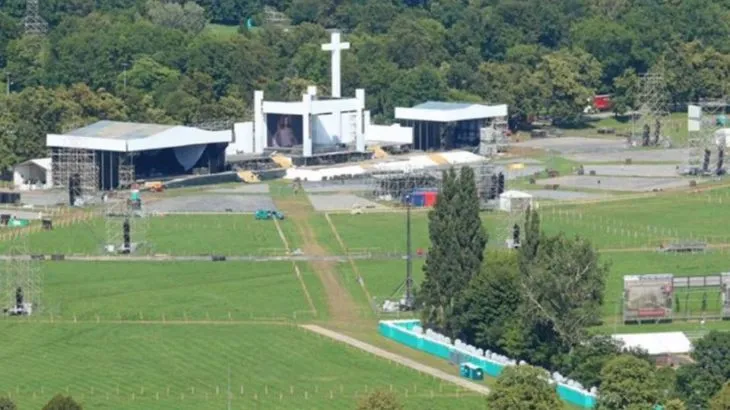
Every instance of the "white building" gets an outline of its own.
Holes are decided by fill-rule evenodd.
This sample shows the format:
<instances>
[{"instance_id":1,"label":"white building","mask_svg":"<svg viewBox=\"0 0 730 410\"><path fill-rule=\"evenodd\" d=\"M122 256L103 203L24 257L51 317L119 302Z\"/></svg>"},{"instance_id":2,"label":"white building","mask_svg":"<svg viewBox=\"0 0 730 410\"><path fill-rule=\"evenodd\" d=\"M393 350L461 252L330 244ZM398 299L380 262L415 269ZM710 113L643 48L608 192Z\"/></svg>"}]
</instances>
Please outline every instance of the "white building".
<instances>
[{"instance_id":1,"label":"white building","mask_svg":"<svg viewBox=\"0 0 730 410\"><path fill-rule=\"evenodd\" d=\"M499 198L499 209L506 212L519 211L523 211L527 209L527 207L532 207L533 203L533 195L520 191L510 190L501 194Z\"/></svg>"},{"instance_id":2,"label":"white building","mask_svg":"<svg viewBox=\"0 0 730 410\"><path fill-rule=\"evenodd\" d=\"M644 350L652 356L686 354L692 351L692 343L683 332L665 332L661 333L613 334L612 338L623 343L625 349L638 348Z\"/></svg>"},{"instance_id":3,"label":"white building","mask_svg":"<svg viewBox=\"0 0 730 410\"><path fill-rule=\"evenodd\" d=\"M52 171L51 158L42 158L38 159L31 159L16 165L13 170L13 180L15 189L27 191L27 190L46 189L52 187Z\"/></svg>"}]
</instances>

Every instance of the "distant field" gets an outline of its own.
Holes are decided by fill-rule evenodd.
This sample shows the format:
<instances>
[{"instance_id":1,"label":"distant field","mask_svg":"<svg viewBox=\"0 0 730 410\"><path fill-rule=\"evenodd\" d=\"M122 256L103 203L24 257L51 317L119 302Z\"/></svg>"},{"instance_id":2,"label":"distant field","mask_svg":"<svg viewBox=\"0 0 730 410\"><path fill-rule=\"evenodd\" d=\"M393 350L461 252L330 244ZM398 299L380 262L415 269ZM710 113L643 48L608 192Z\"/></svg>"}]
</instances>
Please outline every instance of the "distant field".
<instances>
[{"instance_id":1,"label":"distant field","mask_svg":"<svg viewBox=\"0 0 730 410\"><path fill-rule=\"evenodd\" d=\"M150 321L175 320L276 320L311 319L315 317L311 310L300 283L296 277L291 262L253 263L225 262L221 263L203 262L70 262L47 262L42 265L43 279L43 312L34 318L71 321L75 319L87 321L103 320L146 320ZM321 285L311 272L303 270L305 284L318 303L323 299ZM321 310L325 307L321 303L317 310Z\"/></svg>"},{"instance_id":2,"label":"distant field","mask_svg":"<svg viewBox=\"0 0 730 410\"><path fill-rule=\"evenodd\" d=\"M284 246L273 222L269 221L255 221L253 215L168 215L149 217L147 223L146 241L152 246L146 253L156 253L180 255L221 254L225 255L280 254L284 251ZM29 246L32 252L50 254L54 253L71 254L98 254L102 252L108 231L103 219L95 219L88 222L83 222L67 227L57 228L52 231L43 231L31 234L29 238ZM285 220L280 222L286 236L296 243L297 239L289 221ZM10 241L0 242L0 252L8 252ZM133 227L132 242L136 241ZM121 238L121 225L119 238Z\"/></svg>"},{"instance_id":3,"label":"distant field","mask_svg":"<svg viewBox=\"0 0 730 410\"><path fill-rule=\"evenodd\" d=\"M234 36L238 34L238 26L232 25L208 24L206 28L206 32L216 36L225 37L230 37Z\"/></svg>"},{"instance_id":4,"label":"distant field","mask_svg":"<svg viewBox=\"0 0 730 410\"><path fill-rule=\"evenodd\" d=\"M374 389L394 390L408 409L485 409L484 398L457 392L453 385L440 383L429 377L292 327L263 325L225 326L205 325L141 325L0 323L0 333L14 336L5 340L0 359L7 369L18 369L0 374L0 386L18 402L19 408L39 408L55 393L70 394L87 408L141 409L225 409L230 380L231 408L300 409L353 409L359 396Z\"/></svg>"}]
</instances>

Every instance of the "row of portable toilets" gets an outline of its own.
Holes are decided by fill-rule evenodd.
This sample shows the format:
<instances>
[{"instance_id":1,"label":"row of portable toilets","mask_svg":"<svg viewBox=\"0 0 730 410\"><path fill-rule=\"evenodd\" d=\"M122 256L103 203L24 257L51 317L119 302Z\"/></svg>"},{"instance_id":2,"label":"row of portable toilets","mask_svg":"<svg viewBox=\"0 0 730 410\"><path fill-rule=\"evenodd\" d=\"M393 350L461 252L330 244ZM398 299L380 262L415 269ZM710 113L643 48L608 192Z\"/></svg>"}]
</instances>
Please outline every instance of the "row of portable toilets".
<instances>
[{"instance_id":1,"label":"row of portable toilets","mask_svg":"<svg viewBox=\"0 0 730 410\"><path fill-rule=\"evenodd\" d=\"M466 345L457 340L453 342L448 338L430 330L423 331L418 320L393 320L379 322L379 333L383 336L402 344L415 349L446 360L451 360L455 356L460 357L460 374L464 377L474 380L481 380L485 376L498 377L505 367L523 364L498 354ZM545 371L546 377L555 387L559 397L564 401L585 409L595 408L598 391L595 387L587 389L575 381L568 379L557 373L551 374Z\"/></svg>"}]
</instances>

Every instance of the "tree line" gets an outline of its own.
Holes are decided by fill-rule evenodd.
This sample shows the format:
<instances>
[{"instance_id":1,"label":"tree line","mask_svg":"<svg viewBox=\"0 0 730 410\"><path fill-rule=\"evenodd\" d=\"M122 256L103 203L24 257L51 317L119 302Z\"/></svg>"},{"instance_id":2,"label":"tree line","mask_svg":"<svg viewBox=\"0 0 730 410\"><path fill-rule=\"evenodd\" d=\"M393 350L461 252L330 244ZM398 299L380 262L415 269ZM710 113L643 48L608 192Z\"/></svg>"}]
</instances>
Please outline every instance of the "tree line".
<instances>
[{"instance_id":1,"label":"tree line","mask_svg":"<svg viewBox=\"0 0 730 410\"><path fill-rule=\"evenodd\" d=\"M480 219L474 174L472 168L464 167L458 173L453 169L444 173L442 189L435 205L428 215L431 244L424 267L425 278L417 294L417 305L421 312L423 327L432 329L449 337L562 375L579 382L588 389L594 386L599 390L598 409L650 409L659 404L678 409L726 409L730 401L724 401L730 393L730 333L712 332L694 343L691 364L674 367L656 368L654 361L644 350L626 348L611 337L598 334L590 328L600 324L606 279L610 269L587 239L578 236L548 235L541 229L539 212L527 208L519 249L485 252L488 237ZM531 369L528 365L505 369L490 399L490 409L551 409L558 398L546 379L536 385L535 378L545 379L544 370ZM545 406L510 407L516 402L526 402L545 396Z\"/></svg>"},{"instance_id":2,"label":"tree line","mask_svg":"<svg viewBox=\"0 0 730 410\"><path fill-rule=\"evenodd\" d=\"M359 87L367 89L367 105L376 121L392 120L393 108L433 100L509 103L514 126L536 115L548 115L563 123L575 122L593 93L615 93L618 112L633 108L637 75L654 69L665 73L671 103L726 95L730 73L730 18L730 0L686 0L675 2L652 0L566 0L550 2L539 0L371 0L206 0L192 1L152 0L48 0L41 2L41 14L51 27L47 36L24 36L21 21L26 9L23 0L0 0L0 116L12 124L27 119L28 107L40 94L54 103L37 114L41 126L18 135L17 130L0 129L0 145L20 146L9 150L20 160L43 154L41 146L25 141L42 139L41 131L63 130L101 118L146 122L191 124L219 119L246 120L253 89L264 89L269 98L298 98L310 83L318 84L326 93L329 82L329 55L319 49L328 36L326 28L342 29L353 46L343 57L343 90L346 96ZM109 103L93 113L82 112L64 99L66 90L86 84L92 96ZM287 28L267 24L265 6L287 14L293 26ZM239 32L228 34L209 23L236 25ZM66 117L78 115L78 121L67 122ZM10 98L4 97L9 82Z\"/></svg>"}]
</instances>

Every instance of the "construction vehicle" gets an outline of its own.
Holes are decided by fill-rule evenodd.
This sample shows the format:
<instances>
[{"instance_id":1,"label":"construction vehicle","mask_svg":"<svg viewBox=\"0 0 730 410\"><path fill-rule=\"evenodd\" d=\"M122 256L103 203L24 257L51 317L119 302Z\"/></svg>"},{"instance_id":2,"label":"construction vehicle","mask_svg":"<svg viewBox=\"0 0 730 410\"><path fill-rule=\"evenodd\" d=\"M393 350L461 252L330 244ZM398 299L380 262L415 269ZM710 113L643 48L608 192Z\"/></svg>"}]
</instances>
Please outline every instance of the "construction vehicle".
<instances>
[{"instance_id":1,"label":"construction vehicle","mask_svg":"<svg viewBox=\"0 0 730 410\"><path fill-rule=\"evenodd\" d=\"M272 220L270 219L283 220L284 218L284 214L280 212L272 210L266 210L260 209L255 212L255 219L258 220Z\"/></svg>"}]
</instances>

